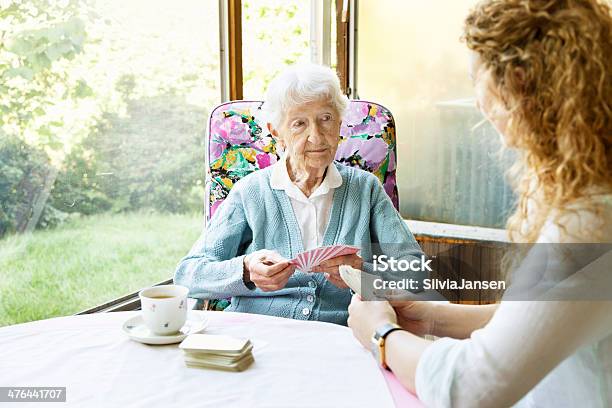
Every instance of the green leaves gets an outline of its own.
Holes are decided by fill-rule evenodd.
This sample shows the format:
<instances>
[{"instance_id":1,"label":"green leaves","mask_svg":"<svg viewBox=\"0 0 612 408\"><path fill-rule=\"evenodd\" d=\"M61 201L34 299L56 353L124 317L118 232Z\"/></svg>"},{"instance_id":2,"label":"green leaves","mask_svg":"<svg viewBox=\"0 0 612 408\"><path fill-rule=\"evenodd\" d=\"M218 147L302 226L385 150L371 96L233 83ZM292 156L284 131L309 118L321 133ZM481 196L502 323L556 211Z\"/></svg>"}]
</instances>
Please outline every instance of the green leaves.
<instances>
[{"instance_id":1,"label":"green leaves","mask_svg":"<svg viewBox=\"0 0 612 408\"><path fill-rule=\"evenodd\" d=\"M63 123L56 114L50 114L49 106L56 106L70 99L86 98L93 95L93 91L84 80L77 77L77 70L73 69L73 65L65 63L82 54L87 37L82 8L87 1L67 0L60 2L53 0L30 0L26 2L5 0L9 4L0 11L0 23L3 30L0 34L0 104L0 127L13 135L36 145L43 146L49 150L63 150L67 137L59 137Z\"/></svg>"},{"instance_id":2,"label":"green leaves","mask_svg":"<svg viewBox=\"0 0 612 408\"><path fill-rule=\"evenodd\" d=\"M84 80L80 79L77 82L77 86L75 87L73 91L72 96L76 98L84 98L89 97L94 95L93 89L87 85L87 84Z\"/></svg>"},{"instance_id":3,"label":"green leaves","mask_svg":"<svg viewBox=\"0 0 612 408\"><path fill-rule=\"evenodd\" d=\"M25 225L30 214L31 202L39 192L49 168L49 160L46 154L41 150L28 145L15 137L4 134L0 130L0 237L7 233L18 230Z\"/></svg>"},{"instance_id":4,"label":"green leaves","mask_svg":"<svg viewBox=\"0 0 612 408\"><path fill-rule=\"evenodd\" d=\"M72 59L83 50L83 46L86 36L84 22L75 16L68 21L60 23L47 27L34 30L28 30L18 33L11 39L8 42L7 50L17 56L22 65L20 68L28 68L35 74L43 70L50 68L52 63L61 59Z\"/></svg>"},{"instance_id":5,"label":"green leaves","mask_svg":"<svg viewBox=\"0 0 612 408\"><path fill-rule=\"evenodd\" d=\"M31 81L34 77L34 71L31 69L27 67L18 67L16 68L10 68L3 72L2 76L6 79L15 77L19 76L29 81Z\"/></svg>"}]
</instances>

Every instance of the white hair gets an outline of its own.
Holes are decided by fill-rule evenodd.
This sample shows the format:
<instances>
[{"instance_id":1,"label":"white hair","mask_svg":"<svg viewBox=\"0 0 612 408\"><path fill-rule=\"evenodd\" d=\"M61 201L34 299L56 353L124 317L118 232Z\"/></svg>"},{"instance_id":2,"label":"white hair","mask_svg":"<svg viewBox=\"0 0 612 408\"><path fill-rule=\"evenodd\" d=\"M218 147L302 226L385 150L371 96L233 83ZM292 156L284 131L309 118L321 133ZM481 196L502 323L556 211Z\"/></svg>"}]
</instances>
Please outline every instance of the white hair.
<instances>
[{"instance_id":1,"label":"white hair","mask_svg":"<svg viewBox=\"0 0 612 408\"><path fill-rule=\"evenodd\" d=\"M329 67L309 63L291 66L280 74L269 84L263 108L266 119L273 127L278 128L282 122L284 116L289 109L298 105L324 99L329 100L342 119L348 104L348 99L342 92L337 74Z\"/></svg>"}]
</instances>

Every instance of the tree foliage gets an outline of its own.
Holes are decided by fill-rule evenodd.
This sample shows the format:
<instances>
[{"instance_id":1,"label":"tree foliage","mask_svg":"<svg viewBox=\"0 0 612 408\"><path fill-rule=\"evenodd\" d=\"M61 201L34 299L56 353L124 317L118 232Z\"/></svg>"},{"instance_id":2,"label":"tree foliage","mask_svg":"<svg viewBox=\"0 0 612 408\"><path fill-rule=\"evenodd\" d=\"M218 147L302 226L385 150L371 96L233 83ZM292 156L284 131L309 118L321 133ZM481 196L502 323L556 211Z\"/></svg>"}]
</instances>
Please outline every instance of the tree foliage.
<instances>
[{"instance_id":1,"label":"tree foliage","mask_svg":"<svg viewBox=\"0 0 612 408\"><path fill-rule=\"evenodd\" d=\"M62 145L57 137L57 130L65 124L49 111L61 100L76 99L91 96L91 92L85 81L77 76L68 68L71 61L82 52L86 37L84 15L86 2L74 0L65 1L39 0L25 2L14 0L0 10L0 132L22 138L33 144L54 150L61 149Z\"/></svg>"},{"instance_id":2,"label":"tree foliage","mask_svg":"<svg viewBox=\"0 0 612 408\"><path fill-rule=\"evenodd\" d=\"M56 116L50 113L59 101L88 97L87 84L66 68L82 50L86 38L84 21L81 16L85 2L67 1L63 2L40 0L26 2L11 0L3 2L0 13L0 236L8 232L23 230L32 214L34 204L39 196L52 167L50 153L61 150L62 145L57 131L65 124ZM63 219L63 214L48 205L39 223L42 227L52 225Z\"/></svg>"},{"instance_id":3,"label":"tree foliage","mask_svg":"<svg viewBox=\"0 0 612 408\"><path fill-rule=\"evenodd\" d=\"M204 176L204 136L208 109L218 102L218 49L215 42L218 37L215 2L192 0L170 3L160 0L0 0L0 237L7 232L20 231L42 202L44 206L38 227L56 225L71 214L89 215L108 211L125 212L146 209L163 212L182 213L200 211L202 207ZM245 68L245 85L261 98L270 79L285 66L305 57L308 51L306 23L308 8L299 0L264 0L256 4L247 0L243 4L246 18L245 41L258 46L245 48L245 59L258 62Z\"/></svg>"},{"instance_id":4,"label":"tree foliage","mask_svg":"<svg viewBox=\"0 0 612 408\"><path fill-rule=\"evenodd\" d=\"M204 159L203 136L206 111L196 106L192 106L176 95L160 95L155 97L138 99L129 103L126 116L108 113L81 143L65 160L65 168L58 178L52 196L53 207L65 212L77 212L91 214L106 211L123 212L147 209L160 212L181 213L196 212L202 208L203 196L203 163ZM159 125L150 128L151 119ZM201 128L201 133L192 131Z\"/></svg>"}]
</instances>

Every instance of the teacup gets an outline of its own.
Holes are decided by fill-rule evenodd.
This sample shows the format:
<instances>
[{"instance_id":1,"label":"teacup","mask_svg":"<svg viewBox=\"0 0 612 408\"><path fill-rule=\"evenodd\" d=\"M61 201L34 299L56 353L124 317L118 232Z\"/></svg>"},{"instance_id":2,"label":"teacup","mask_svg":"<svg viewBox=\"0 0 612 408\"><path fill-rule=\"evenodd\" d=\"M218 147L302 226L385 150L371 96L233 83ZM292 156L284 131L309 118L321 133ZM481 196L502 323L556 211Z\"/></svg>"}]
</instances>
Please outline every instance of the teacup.
<instances>
[{"instance_id":1,"label":"teacup","mask_svg":"<svg viewBox=\"0 0 612 408\"><path fill-rule=\"evenodd\" d=\"M150 331L157 335L168 335L177 333L186 322L187 312L187 297L189 290L187 287L176 285L161 285L147 288L140 291L139 295L141 303L142 315L145 324Z\"/></svg>"}]
</instances>

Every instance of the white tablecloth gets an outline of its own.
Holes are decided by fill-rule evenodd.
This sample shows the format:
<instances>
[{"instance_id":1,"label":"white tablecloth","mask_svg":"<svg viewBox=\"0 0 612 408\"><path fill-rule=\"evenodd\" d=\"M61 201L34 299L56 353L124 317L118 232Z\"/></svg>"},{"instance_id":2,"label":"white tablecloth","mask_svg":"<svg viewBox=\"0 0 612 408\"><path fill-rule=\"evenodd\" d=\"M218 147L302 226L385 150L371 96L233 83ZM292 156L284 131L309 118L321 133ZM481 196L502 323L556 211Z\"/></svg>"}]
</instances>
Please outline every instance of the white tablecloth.
<instances>
[{"instance_id":1,"label":"white tablecloth","mask_svg":"<svg viewBox=\"0 0 612 408\"><path fill-rule=\"evenodd\" d=\"M231 335L250 338L254 345L255 363L244 372L235 373L186 367L178 345L150 346L131 341L122 331L122 322L140 312L118 312L56 318L0 328L0 386L66 386L67 403L60 406L89 407L252 407L394 407L393 399L381 371L369 353L357 342L348 328L328 323L299 321L266 316L234 313L191 311L189 313L206 313L210 323L206 333ZM26 407L28 403L13 403L17 407Z\"/></svg>"}]
</instances>

